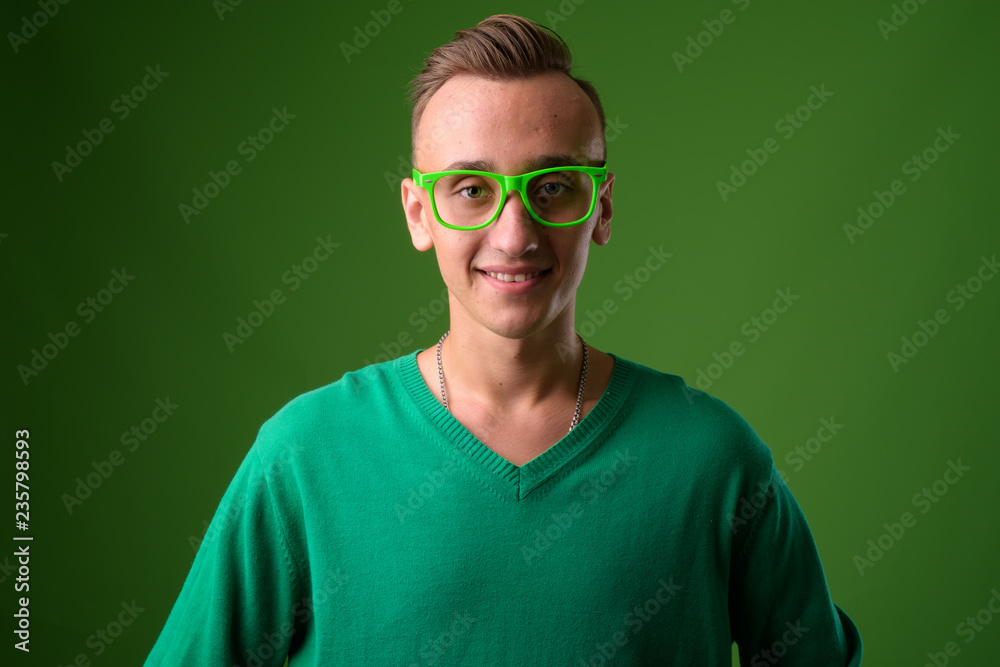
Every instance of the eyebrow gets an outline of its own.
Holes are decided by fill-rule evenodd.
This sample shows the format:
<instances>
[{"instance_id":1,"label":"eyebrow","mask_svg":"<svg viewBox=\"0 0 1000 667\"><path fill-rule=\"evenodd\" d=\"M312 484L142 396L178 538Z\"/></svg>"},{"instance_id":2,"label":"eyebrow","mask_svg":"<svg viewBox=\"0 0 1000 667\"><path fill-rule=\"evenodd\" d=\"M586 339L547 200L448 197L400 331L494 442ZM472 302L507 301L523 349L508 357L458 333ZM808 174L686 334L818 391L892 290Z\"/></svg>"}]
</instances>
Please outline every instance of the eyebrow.
<instances>
[{"instance_id":1,"label":"eyebrow","mask_svg":"<svg viewBox=\"0 0 1000 667\"><path fill-rule=\"evenodd\" d=\"M521 165L522 169L519 173L526 173L542 169L561 166L586 166L577 159L570 155L548 155L528 160ZM489 160L460 160L450 164L442 171L461 170L467 170L496 172L496 164Z\"/></svg>"}]
</instances>

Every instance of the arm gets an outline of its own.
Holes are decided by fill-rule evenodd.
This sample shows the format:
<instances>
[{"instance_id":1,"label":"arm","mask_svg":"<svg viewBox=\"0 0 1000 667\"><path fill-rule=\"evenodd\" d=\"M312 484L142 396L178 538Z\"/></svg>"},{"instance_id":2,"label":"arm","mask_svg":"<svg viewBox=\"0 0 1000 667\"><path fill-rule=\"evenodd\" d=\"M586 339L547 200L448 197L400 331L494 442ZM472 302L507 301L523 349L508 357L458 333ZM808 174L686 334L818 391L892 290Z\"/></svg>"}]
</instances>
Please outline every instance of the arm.
<instances>
[{"instance_id":1,"label":"arm","mask_svg":"<svg viewBox=\"0 0 1000 667\"><path fill-rule=\"evenodd\" d=\"M280 666L285 664L294 629L293 609L300 593L296 566L290 554L256 444L248 453L222 498L177 599L145 665L230 665Z\"/></svg>"},{"instance_id":2,"label":"arm","mask_svg":"<svg viewBox=\"0 0 1000 667\"><path fill-rule=\"evenodd\" d=\"M741 664L756 667L779 664L783 667L857 667L861 666L862 644L858 629L848 616L832 601L815 543L800 506L772 464L769 478L761 488L767 490L757 511L745 524L739 525L733 541L730 576L730 619L733 639L738 643Z\"/></svg>"}]
</instances>

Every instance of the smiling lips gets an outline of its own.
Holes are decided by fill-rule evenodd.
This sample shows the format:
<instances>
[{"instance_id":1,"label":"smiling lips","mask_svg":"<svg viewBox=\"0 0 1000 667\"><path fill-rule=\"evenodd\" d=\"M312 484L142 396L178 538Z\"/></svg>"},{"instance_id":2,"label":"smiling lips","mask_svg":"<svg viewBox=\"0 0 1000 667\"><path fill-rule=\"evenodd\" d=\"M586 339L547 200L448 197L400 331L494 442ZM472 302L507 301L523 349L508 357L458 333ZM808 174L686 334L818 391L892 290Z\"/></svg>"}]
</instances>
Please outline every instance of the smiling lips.
<instances>
[{"instance_id":1,"label":"smiling lips","mask_svg":"<svg viewBox=\"0 0 1000 667\"><path fill-rule=\"evenodd\" d=\"M529 273L520 273L514 274L489 271L483 271L489 276L505 282L523 282L531 279L543 273L543 271L537 271Z\"/></svg>"}]
</instances>

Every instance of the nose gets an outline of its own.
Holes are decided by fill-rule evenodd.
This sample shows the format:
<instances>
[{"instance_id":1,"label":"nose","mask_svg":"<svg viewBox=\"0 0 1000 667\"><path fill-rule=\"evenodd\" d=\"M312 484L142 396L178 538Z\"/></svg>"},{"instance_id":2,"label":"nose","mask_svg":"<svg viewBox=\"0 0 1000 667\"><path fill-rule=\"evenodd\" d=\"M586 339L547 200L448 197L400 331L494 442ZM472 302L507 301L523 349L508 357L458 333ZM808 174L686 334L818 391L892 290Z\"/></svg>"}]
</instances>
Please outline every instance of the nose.
<instances>
[{"instance_id":1,"label":"nose","mask_svg":"<svg viewBox=\"0 0 1000 667\"><path fill-rule=\"evenodd\" d=\"M519 192L513 190L508 193L498 218L488 228L491 247L501 251L512 257L517 257L538 248L540 225L534 219L526 208Z\"/></svg>"}]
</instances>

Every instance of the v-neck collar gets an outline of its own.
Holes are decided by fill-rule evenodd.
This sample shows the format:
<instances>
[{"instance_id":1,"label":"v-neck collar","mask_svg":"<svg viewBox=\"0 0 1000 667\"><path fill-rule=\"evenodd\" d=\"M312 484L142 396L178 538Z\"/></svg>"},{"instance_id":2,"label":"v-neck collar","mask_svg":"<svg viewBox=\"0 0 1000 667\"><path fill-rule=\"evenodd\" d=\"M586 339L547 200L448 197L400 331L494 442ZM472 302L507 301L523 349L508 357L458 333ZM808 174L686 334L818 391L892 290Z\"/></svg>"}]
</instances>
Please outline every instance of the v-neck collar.
<instances>
[{"instance_id":1,"label":"v-neck collar","mask_svg":"<svg viewBox=\"0 0 1000 667\"><path fill-rule=\"evenodd\" d=\"M410 399L415 403L418 410L432 425L440 437L436 438L445 449L459 454L480 477L504 496L520 501L568 463L597 442L596 437L604 431L623 405L632 387L635 371L634 363L610 353L615 362L612 376L601 398L571 431L541 454L520 466L515 465L492 450L478 439L441 404L425 383L415 357L424 349L419 349L396 359L393 363Z\"/></svg>"}]
</instances>

